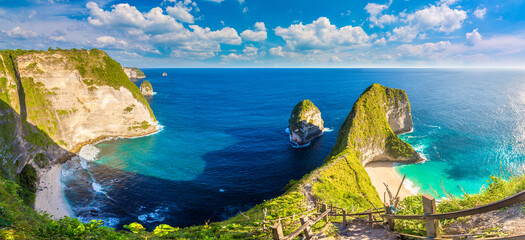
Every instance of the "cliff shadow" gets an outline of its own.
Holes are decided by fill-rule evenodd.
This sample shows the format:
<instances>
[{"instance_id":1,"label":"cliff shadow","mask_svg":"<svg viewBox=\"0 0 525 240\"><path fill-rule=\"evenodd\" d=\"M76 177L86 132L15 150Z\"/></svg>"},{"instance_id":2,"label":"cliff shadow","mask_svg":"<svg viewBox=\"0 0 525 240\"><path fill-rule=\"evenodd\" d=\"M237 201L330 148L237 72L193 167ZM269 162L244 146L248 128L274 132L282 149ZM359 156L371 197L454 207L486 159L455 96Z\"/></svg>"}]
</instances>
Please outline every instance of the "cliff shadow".
<instances>
[{"instance_id":1,"label":"cliff shadow","mask_svg":"<svg viewBox=\"0 0 525 240\"><path fill-rule=\"evenodd\" d=\"M204 170L193 179L176 181L122 170L93 162L89 163L89 173L77 174L73 172L69 174L76 177L66 181L65 193L78 216L83 220L102 219L113 227L122 228L122 225L138 221L150 230L159 224L164 223L180 227L203 224L207 220L214 222L227 219L264 201L278 196L284 192L284 188L291 179L299 179L322 164L330 151L336 137L331 135L321 136L307 148L295 149L290 146L288 135L283 128L242 128L225 130L225 132L236 139L235 143L222 149L206 153L201 157L205 162ZM82 167L78 164L67 168L82 171Z\"/></svg>"}]
</instances>

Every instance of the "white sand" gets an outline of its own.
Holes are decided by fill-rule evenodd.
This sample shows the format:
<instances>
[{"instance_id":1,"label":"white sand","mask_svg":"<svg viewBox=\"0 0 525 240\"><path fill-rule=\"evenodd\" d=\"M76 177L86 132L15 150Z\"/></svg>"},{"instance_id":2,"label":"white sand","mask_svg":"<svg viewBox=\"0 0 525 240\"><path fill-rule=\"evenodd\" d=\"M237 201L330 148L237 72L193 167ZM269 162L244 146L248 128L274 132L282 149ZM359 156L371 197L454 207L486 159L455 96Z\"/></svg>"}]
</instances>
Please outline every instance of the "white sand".
<instances>
[{"instance_id":1,"label":"white sand","mask_svg":"<svg viewBox=\"0 0 525 240\"><path fill-rule=\"evenodd\" d=\"M75 216L64 198L62 190L61 172L62 166L60 165L54 165L50 170L45 170L41 173L36 194L35 205L35 209L40 212L41 211L45 211L49 214L53 215L53 219L59 219L65 216Z\"/></svg>"},{"instance_id":2,"label":"white sand","mask_svg":"<svg viewBox=\"0 0 525 240\"><path fill-rule=\"evenodd\" d=\"M365 170L366 170L381 199L384 201L384 193L386 192L386 188L383 183L387 184L392 194L395 195L400 184L401 184L402 178L398 173L393 167L394 163L388 162L372 162L374 163L369 163L365 166ZM408 196L415 195L415 194L408 190L403 184L399 193L400 200ZM405 178L405 185L407 180ZM387 192L387 199L389 199Z\"/></svg>"}]
</instances>

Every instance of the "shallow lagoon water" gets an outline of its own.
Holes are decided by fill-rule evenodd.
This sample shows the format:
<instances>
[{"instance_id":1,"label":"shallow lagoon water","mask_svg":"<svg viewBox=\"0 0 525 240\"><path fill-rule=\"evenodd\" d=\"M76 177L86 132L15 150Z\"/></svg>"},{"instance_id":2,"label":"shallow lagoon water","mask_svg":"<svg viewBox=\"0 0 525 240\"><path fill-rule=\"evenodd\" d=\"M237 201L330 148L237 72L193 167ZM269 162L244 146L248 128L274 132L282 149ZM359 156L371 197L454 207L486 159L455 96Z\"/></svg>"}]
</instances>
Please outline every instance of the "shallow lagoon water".
<instances>
[{"instance_id":1,"label":"shallow lagoon water","mask_svg":"<svg viewBox=\"0 0 525 240\"><path fill-rule=\"evenodd\" d=\"M406 173L414 188L426 193L434 194L430 186L440 192L440 180L452 194L462 194L459 184L468 193L478 192L490 175L524 171L525 109L525 72L509 70L449 69L144 69L157 94L148 100L163 128L160 132L146 137L106 141L85 149L82 159L66 164L63 169L64 192L75 214L83 220L102 219L110 226L120 228L124 223L139 222L150 228L162 223L183 227L203 223L209 219L213 221L224 220L265 200L278 196L289 180L299 178L321 165L335 143L338 131L356 99L371 84L376 82L389 87L405 89L411 102L415 131L401 136L429 160L423 163L396 167L401 174ZM323 135L306 148L296 149L290 146L286 131L289 115L296 103L307 98L312 100L321 110L325 126L334 130ZM167 71L168 77L160 76Z\"/></svg>"}]
</instances>

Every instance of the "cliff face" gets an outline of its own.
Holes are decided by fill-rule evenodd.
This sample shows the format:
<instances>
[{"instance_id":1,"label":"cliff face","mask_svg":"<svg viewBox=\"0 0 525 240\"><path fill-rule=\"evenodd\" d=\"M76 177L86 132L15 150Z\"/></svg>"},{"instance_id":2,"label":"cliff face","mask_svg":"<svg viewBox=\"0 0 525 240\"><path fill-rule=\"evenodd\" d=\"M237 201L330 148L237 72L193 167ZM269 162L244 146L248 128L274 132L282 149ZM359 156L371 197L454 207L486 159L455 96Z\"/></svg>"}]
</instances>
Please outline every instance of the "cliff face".
<instances>
[{"instance_id":1,"label":"cliff face","mask_svg":"<svg viewBox=\"0 0 525 240\"><path fill-rule=\"evenodd\" d=\"M311 101L307 99L300 102L295 106L292 112L291 116L289 120L289 127L291 138L291 140L299 145L304 145L309 143L310 141L319 136L322 135L324 128L324 122L321 117L321 112Z\"/></svg>"},{"instance_id":2,"label":"cliff face","mask_svg":"<svg viewBox=\"0 0 525 240\"><path fill-rule=\"evenodd\" d=\"M336 145L332 152L342 152L349 149L353 149L359 152L359 160L364 164L375 161L389 161L405 163L413 163L422 160L418 153L408 144L399 139L396 134L404 133L412 130L413 125L410 111L410 106L407 95L403 90L388 88L378 84L374 84L367 88L355 103L351 111L340 130Z\"/></svg>"},{"instance_id":3,"label":"cliff face","mask_svg":"<svg viewBox=\"0 0 525 240\"><path fill-rule=\"evenodd\" d=\"M365 90L353 106L351 111L340 129L337 141L330 154L325 160L325 164L311 173L300 187L303 193L307 199L319 199L324 202L331 203L344 207L357 207L363 210L371 208L375 206L379 207L382 203L377 192L364 168L367 163L375 161L390 161L406 163L413 163L421 160L419 154L408 144L399 139L396 134L410 131L413 125L410 110L410 106L407 95L403 90L388 88L378 84L374 84Z\"/></svg>"},{"instance_id":4,"label":"cliff face","mask_svg":"<svg viewBox=\"0 0 525 240\"><path fill-rule=\"evenodd\" d=\"M139 79L143 79L146 78L145 74L139 69L135 67L129 68L131 67L123 67L123 69L125 73L128 77L130 80L134 81Z\"/></svg>"},{"instance_id":5,"label":"cliff face","mask_svg":"<svg viewBox=\"0 0 525 240\"><path fill-rule=\"evenodd\" d=\"M105 137L118 136L136 136L155 132L157 122L148 104L136 86L126 76L120 65L100 50L90 51L54 51L48 52L24 51L2 51L0 61L0 94L2 102L0 126L9 130L0 134L0 140L9 143L5 152L11 152L0 156L3 166L13 166L13 170L7 170L2 174L9 177L14 174L13 171L20 172L24 165L33 160L40 152L39 159L44 155L46 161L57 161L78 151L82 145Z\"/></svg>"}]
</instances>

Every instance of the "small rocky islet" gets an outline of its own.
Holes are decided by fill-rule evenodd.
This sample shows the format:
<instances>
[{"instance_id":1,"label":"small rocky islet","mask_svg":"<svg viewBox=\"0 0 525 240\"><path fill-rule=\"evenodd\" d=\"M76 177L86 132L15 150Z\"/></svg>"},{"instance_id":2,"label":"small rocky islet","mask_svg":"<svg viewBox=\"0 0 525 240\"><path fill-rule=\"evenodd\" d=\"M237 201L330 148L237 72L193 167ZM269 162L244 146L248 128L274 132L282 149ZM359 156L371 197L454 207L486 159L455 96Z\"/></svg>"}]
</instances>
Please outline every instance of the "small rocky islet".
<instances>
[{"instance_id":1,"label":"small rocky islet","mask_svg":"<svg viewBox=\"0 0 525 240\"><path fill-rule=\"evenodd\" d=\"M322 135L324 130L324 122L321 116L320 110L308 99L307 99L300 102L294 107L289 120L289 124L290 138L291 142L299 146L305 146L309 144L312 140Z\"/></svg>"}]
</instances>

